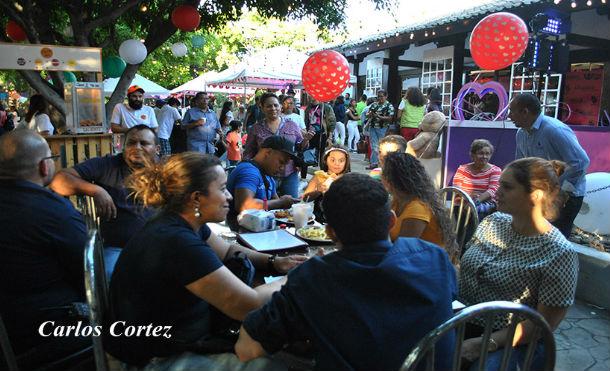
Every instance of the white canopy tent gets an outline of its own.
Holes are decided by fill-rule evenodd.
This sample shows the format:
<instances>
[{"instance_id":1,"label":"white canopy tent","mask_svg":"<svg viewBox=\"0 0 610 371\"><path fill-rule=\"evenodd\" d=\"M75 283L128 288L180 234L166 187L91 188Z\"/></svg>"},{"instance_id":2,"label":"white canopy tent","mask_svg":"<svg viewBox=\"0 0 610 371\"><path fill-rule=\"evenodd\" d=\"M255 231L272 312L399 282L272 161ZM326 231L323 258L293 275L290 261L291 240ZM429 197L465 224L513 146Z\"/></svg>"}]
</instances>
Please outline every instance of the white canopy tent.
<instances>
[{"instance_id":1,"label":"white canopy tent","mask_svg":"<svg viewBox=\"0 0 610 371\"><path fill-rule=\"evenodd\" d=\"M131 84L132 85L137 85L144 89L146 97L157 96L166 96L170 94L169 90L142 76L137 73ZM104 92L105 96L110 96L113 92L118 84L119 78L110 78L103 81L104 87Z\"/></svg>"},{"instance_id":2,"label":"white canopy tent","mask_svg":"<svg viewBox=\"0 0 610 371\"><path fill-rule=\"evenodd\" d=\"M180 94L178 93L194 94L198 92L223 93L230 94L241 94L244 92L240 86L240 88L233 86L209 86L205 81L217 75L219 73L212 71L209 72L204 74L192 80L171 90L169 94ZM245 94L254 94L254 89L248 88Z\"/></svg>"}]
</instances>

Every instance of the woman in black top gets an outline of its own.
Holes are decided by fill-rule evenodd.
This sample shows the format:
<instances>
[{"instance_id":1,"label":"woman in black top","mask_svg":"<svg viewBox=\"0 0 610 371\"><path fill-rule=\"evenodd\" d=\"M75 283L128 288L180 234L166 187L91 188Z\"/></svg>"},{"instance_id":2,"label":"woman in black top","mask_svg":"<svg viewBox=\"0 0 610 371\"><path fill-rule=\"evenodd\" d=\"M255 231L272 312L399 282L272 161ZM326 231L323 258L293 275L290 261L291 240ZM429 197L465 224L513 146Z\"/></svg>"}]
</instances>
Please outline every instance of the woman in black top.
<instances>
[{"instance_id":1,"label":"woman in black top","mask_svg":"<svg viewBox=\"0 0 610 371\"><path fill-rule=\"evenodd\" d=\"M215 324L242 320L249 311L259 307L268 300L273 292L279 289L282 280L254 289L242 281L247 274L239 278L222 263L229 261L239 262L242 273L249 273L252 265L258 269L285 272L303 261L304 257L277 257L256 252L236 244L229 244L211 232L206 223L223 221L228 211L228 202L232 197L226 188L226 176L217 157L193 152L185 152L171 157L163 164L149 166L135 171L127 181L128 185L145 205L160 207L160 212L135 234L123 250L113 273L110 290L110 311L105 328L106 334L105 346L112 355L129 364L144 366L154 358L167 357L164 361L154 360L156 367L161 362L170 369L178 363L186 369L215 369L221 364L234 370L248 365L239 363L231 351L234 339L227 339L225 328L216 329ZM130 326L151 328L138 334L130 334ZM271 361L264 359L260 369L274 368ZM196 355L187 351L206 355Z\"/></svg>"}]
</instances>

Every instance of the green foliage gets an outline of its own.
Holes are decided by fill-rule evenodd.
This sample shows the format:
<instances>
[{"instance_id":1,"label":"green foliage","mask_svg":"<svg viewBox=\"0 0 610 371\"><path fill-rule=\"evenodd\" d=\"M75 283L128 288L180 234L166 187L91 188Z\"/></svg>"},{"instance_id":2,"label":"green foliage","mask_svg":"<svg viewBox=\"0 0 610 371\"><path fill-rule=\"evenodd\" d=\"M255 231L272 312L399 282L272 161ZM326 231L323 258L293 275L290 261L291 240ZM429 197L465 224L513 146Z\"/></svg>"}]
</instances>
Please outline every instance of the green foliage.
<instances>
[{"instance_id":1,"label":"green foliage","mask_svg":"<svg viewBox=\"0 0 610 371\"><path fill-rule=\"evenodd\" d=\"M194 33L186 33L178 32L151 54L140 68L139 73L170 89L180 85L205 72L215 70L222 70L238 62L243 55L272 47L283 45L289 46L296 50L305 51L324 43L331 41L328 30L321 29L311 20L295 20L288 22L275 18L266 18L254 10L243 14L239 20L230 22L215 32L205 33L200 30ZM171 45L176 42L183 42L187 45L189 52L185 57L175 57L171 52ZM196 34L204 37L206 41L202 48L194 48L191 43L191 36Z\"/></svg>"}]
</instances>

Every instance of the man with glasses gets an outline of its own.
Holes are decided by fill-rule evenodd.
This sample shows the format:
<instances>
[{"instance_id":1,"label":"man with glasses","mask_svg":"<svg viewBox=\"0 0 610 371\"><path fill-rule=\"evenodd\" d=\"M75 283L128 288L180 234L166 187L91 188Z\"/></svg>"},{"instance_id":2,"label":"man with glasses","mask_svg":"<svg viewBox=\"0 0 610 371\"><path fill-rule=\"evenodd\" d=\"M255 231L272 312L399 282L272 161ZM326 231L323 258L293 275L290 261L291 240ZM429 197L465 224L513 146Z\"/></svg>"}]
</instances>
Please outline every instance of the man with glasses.
<instances>
[{"instance_id":1,"label":"man with glasses","mask_svg":"<svg viewBox=\"0 0 610 371\"><path fill-rule=\"evenodd\" d=\"M37 369L42 365L87 347L90 343L90 339L73 336L59 337L43 337L39 332L39 327L47 321L54 321L55 325L76 325L77 318L67 310L71 303L84 301L83 274L83 254L87 236L86 227L82 217L68 200L44 188L50 183L55 171L54 159L58 157L51 154L48 144L42 136L30 130L17 130L5 134L0 139L0 246L0 313L6 326L13 349L18 356L28 352L28 357L19 357L19 369Z\"/></svg>"},{"instance_id":2,"label":"man with glasses","mask_svg":"<svg viewBox=\"0 0 610 371\"><path fill-rule=\"evenodd\" d=\"M160 149L157 138L152 129L144 125L137 125L128 130L125 136L125 144L123 153L90 159L71 168L61 170L55 177L50 186L55 191L63 196L80 195L85 195L93 197L97 214L100 218L101 235L105 246L122 248L136 231L142 227L153 211L137 203L131 195L131 191L124 186L124 181L135 169L158 161L158 154Z\"/></svg>"},{"instance_id":3,"label":"man with glasses","mask_svg":"<svg viewBox=\"0 0 610 371\"><path fill-rule=\"evenodd\" d=\"M378 157L379 143L380 139L384 137L388 126L391 122L394 116L394 108L391 103L387 99L387 93L381 89L377 91L377 102L373 103L368 110L367 115L371 145L371 155L370 166L367 170L372 170L378 166Z\"/></svg>"}]
</instances>

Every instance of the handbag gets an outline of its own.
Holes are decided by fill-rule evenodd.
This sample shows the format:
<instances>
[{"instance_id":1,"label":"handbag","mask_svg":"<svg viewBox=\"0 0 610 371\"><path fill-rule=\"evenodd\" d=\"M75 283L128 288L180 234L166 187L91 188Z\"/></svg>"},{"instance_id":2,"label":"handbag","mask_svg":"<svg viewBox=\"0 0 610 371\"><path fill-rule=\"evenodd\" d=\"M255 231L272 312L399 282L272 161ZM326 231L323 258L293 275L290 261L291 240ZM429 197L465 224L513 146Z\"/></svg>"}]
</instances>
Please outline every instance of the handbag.
<instances>
[{"instance_id":1,"label":"handbag","mask_svg":"<svg viewBox=\"0 0 610 371\"><path fill-rule=\"evenodd\" d=\"M363 154L367 153L368 149L368 145L369 137L367 136L362 138L361 138L356 145L357 149L357 153L362 154Z\"/></svg>"},{"instance_id":2,"label":"handbag","mask_svg":"<svg viewBox=\"0 0 610 371\"><path fill-rule=\"evenodd\" d=\"M310 149L307 149L299 153L298 155L302 160L306 167L307 166L313 166L317 165L316 153L314 148Z\"/></svg>"}]
</instances>

